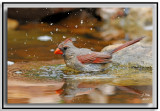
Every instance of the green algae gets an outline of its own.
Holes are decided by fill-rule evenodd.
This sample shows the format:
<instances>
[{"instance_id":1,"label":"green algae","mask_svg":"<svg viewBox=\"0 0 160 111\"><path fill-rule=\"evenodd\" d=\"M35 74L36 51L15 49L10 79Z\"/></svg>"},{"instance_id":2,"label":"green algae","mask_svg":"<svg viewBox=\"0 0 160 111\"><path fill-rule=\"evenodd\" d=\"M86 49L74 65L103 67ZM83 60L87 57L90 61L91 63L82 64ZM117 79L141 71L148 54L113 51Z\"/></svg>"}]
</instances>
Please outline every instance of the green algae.
<instances>
[{"instance_id":1,"label":"green algae","mask_svg":"<svg viewBox=\"0 0 160 111\"><path fill-rule=\"evenodd\" d=\"M25 70L25 68L26 66L27 68L27 64L22 67L21 68L22 72L24 70L26 71L22 74L21 75L21 77L25 77L31 79L44 81L47 80L53 80L62 81L65 79L69 79L83 82L87 82L94 83L94 82L102 84L106 83L111 85L126 86L134 85L138 86L143 85L152 85L152 68L136 67L125 67L121 65L115 64L109 65L109 66L105 71L93 72L80 72L65 66L64 64L48 65L42 66L44 65L35 65L34 61L32 65L32 63L28 64L29 65L30 69ZM19 76L20 74L19 75L16 76Z\"/></svg>"}]
</instances>

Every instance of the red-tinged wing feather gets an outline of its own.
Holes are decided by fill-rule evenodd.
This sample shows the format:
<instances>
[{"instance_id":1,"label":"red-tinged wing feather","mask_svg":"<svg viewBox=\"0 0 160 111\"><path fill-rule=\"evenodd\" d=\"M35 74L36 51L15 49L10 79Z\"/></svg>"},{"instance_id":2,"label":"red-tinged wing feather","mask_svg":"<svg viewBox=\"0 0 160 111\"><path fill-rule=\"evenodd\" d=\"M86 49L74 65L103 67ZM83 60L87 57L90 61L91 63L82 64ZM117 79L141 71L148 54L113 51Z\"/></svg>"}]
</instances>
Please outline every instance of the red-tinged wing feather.
<instances>
[{"instance_id":1,"label":"red-tinged wing feather","mask_svg":"<svg viewBox=\"0 0 160 111\"><path fill-rule=\"evenodd\" d=\"M77 56L78 60L83 64L92 63L107 63L111 61L109 60L111 57L111 56L107 54L102 54L93 53L89 54Z\"/></svg>"}]
</instances>

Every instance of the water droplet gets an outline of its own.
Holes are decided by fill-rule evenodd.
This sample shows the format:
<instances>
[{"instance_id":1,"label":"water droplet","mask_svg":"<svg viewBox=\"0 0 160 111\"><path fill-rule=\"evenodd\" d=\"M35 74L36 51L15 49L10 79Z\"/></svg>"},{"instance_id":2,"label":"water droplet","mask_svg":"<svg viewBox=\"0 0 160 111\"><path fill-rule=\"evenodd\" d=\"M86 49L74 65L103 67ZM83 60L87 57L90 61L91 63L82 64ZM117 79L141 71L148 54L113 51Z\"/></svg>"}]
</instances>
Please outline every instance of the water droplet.
<instances>
[{"instance_id":1,"label":"water droplet","mask_svg":"<svg viewBox=\"0 0 160 111\"><path fill-rule=\"evenodd\" d=\"M51 35L53 35L53 32L50 32Z\"/></svg>"},{"instance_id":2,"label":"water droplet","mask_svg":"<svg viewBox=\"0 0 160 111\"><path fill-rule=\"evenodd\" d=\"M90 28L90 30L93 30L93 28Z\"/></svg>"},{"instance_id":3,"label":"water droplet","mask_svg":"<svg viewBox=\"0 0 160 111\"><path fill-rule=\"evenodd\" d=\"M80 23L83 24L83 20L82 19Z\"/></svg>"},{"instance_id":4,"label":"water droplet","mask_svg":"<svg viewBox=\"0 0 160 111\"><path fill-rule=\"evenodd\" d=\"M66 36L63 36L63 38L66 38Z\"/></svg>"},{"instance_id":5,"label":"water droplet","mask_svg":"<svg viewBox=\"0 0 160 111\"><path fill-rule=\"evenodd\" d=\"M50 25L53 25L53 23L50 23Z\"/></svg>"},{"instance_id":6,"label":"water droplet","mask_svg":"<svg viewBox=\"0 0 160 111\"><path fill-rule=\"evenodd\" d=\"M55 49L50 49L51 52L55 51L53 50Z\"/></svg>"},{"instance_id":7,"label":"water droplet","mask_svg":"<svg viewBox=\"0 0 160 111\"><path fill-rule=\"evenodd\" d=\"M56 32L57 31L60 29L56 28Z\"/></svg>"},{"instance_id":8,"label":"water droplet","mask_svg":"<svg viewBox=\"0 0 160 111\"><path fill-rule=\"evenodd\" d=\"M78 28L78 25L75 25L75 28Z\"/></svg>"},{"instance_id":9,"label":"water droplet","mask_svg":"<svg viewBox=\"0 0 160 111\"><path fill-rule=\"evenodd\" d=\"M23 43L26 45L26 42Z\"/></svg>"}]
</instances>

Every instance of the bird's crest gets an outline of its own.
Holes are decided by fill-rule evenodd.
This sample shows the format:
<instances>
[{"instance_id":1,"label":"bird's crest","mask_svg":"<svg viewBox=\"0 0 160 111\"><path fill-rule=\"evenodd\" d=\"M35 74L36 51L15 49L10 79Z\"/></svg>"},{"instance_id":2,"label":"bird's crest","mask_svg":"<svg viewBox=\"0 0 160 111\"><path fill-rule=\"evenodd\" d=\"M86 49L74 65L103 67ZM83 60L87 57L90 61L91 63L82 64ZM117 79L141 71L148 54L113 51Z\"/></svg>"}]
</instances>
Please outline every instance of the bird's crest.
<instances>
[{"instance_id":1,"label":"bird's crest","mask_svg":"<svg viewBox=\"0 0 160 111\"><path fill-rule=\"evenodd\" d=\"M58 47L60 48L64 47L67 43L71 43L77 40L74 38L68 38L65 40L61 43L60 43Z\"/></svg>"},{"instance_id":2,"label":"bird's crest","mask_svg":"<svg viewBox=\"0 0 160 111\"><path fill-rule=\"evenodd\" d=\"M77 40L74 38L68 38L62 42L65 44L69 42L73 42Z\"/></svg>"}]
</instances>

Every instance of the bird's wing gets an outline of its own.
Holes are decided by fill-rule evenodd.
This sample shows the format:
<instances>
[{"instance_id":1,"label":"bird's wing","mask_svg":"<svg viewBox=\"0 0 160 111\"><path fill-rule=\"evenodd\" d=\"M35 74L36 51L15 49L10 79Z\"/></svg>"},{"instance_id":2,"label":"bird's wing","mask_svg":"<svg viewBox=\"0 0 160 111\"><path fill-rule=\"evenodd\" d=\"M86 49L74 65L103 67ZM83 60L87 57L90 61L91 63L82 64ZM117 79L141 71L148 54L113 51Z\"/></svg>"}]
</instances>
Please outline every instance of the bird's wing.
<instances>
[{"instance_id":1,"label":"bird's wing","mask_svg":"<svg viewBox=\"0 0 160 111\"><path fill-rule=\"evenodd\" d=\"M112 57L108 54L102 53L91 52L93 53L83 55L77 56L77 59L83 64L96 63L108 63L112 61L108 60Z\"/></svg>"}]
</instances>

